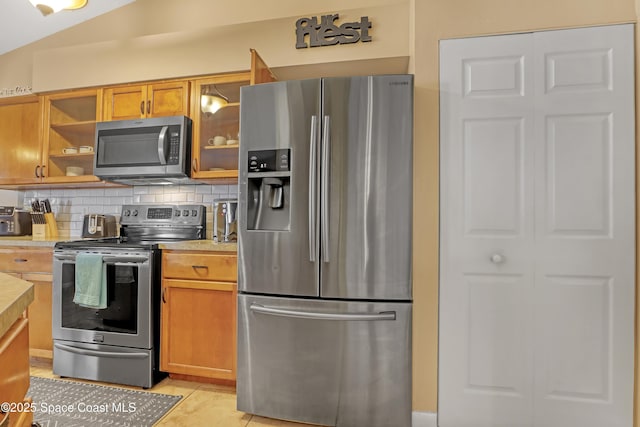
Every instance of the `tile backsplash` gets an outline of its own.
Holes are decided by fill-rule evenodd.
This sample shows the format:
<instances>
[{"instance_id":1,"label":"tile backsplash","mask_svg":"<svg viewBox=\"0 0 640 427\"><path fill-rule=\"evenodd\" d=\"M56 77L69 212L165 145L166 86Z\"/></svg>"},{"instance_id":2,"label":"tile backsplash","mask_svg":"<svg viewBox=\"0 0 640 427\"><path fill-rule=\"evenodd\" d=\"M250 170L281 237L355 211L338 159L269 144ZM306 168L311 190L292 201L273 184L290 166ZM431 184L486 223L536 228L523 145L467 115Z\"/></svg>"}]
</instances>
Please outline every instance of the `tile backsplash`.
<instances>
[{"instance_id":1,"label":"tile backsplash","mask_svg":"<svg viewBox=\"0 0 640 427\"><path fill-rule=\"evenodd\" d=\"M49 199L56 219L60 235L65 236L77 237L81 235L84 215L89 213L112 214L119 220L122 204L148 203L205 204L207 212L207 238L212 239L213 221L213 201L218 198L237 197L237 185L170 185L168 186L140 186L116 188L64 189L45 189L29 190L22 192L24 208L30 210L32 199Z\"/></svg>"}]
</instances>

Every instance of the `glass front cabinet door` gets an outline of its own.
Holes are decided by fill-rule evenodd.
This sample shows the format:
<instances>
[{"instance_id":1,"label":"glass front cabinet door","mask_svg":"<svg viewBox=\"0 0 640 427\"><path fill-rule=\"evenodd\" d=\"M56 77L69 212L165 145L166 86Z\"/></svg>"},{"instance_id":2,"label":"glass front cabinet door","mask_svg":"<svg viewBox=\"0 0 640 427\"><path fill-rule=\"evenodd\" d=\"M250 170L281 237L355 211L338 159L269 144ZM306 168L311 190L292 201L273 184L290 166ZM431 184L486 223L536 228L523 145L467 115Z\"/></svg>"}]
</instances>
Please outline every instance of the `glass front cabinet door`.
<instances>
[{"instance_id":1,"label":"glass front cabinet door","mask_svg":"<svg viewBox=\"0 0 640 427\"><path fill-rule=\"evenodd\" d=\"M250 72L229 74L194 81L193 87L192 116L194 120L193 125L192 166L193 178L213 179L217 182L236 182L238 177L238 150L241 143L239 132L240 102L240 87L250 84Z\"/></svg>"}]
</instances>

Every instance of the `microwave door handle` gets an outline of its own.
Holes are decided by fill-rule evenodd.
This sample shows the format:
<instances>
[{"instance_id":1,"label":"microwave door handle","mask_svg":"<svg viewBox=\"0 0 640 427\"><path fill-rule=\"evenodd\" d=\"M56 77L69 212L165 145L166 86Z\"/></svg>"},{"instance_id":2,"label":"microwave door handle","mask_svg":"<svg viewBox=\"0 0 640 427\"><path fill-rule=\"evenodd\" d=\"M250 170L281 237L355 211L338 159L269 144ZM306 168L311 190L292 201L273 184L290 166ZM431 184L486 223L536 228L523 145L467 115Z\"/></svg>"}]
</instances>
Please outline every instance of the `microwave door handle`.
<instances>
[{"instance_id":1,"label":"microwave door handle","mask_svg":"<svg viewBox=\"0 0 640 427\"><path fill-rule=\"evenodd\" d=\"M167 139L168 126L163 126L160 132L158 139L158 143L157 147L159 160L161 165L166 165L165 145L166 137Z\"/></svg>"}]
</instances>

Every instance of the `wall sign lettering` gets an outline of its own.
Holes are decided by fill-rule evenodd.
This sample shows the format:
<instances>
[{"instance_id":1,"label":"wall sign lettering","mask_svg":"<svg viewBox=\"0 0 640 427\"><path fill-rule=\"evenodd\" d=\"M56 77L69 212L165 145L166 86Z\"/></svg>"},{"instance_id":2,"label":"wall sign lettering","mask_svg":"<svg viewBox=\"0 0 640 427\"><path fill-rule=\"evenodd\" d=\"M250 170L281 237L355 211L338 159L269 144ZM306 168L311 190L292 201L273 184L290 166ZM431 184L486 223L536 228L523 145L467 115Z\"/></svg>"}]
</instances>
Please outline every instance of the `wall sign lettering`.
<instances>
[{"instance_id":1,"label":"wall sign lettering","mask_svg":"<svg viewBox=\"0 0 640 427\"><path fill-rule=\"evenodd\" d=\"M30 86L15 86L17 87L9 88L0 88L0 97L7 97L32 94L32 87Z\"/></svg>"},{"instance_id":2,"label":"wall sign lettering","mask_svg":"<svg viewBox=\"0 0 640 427\"><path fill-rule=\"evenodd\" d=\"M359 42L370 42L372 39L368 32L372 25L367 16L361 17L359 22L350 22L344 23L338 26L334 22L340 18L338 14L320 16L320 23L318 23L318 17L305 18L301 18L296 21L296 48L299 49L310 47L326 46L340 44L349 44ZM308 36L308 43L304 40Z\"/></svg>"}]
</instances>

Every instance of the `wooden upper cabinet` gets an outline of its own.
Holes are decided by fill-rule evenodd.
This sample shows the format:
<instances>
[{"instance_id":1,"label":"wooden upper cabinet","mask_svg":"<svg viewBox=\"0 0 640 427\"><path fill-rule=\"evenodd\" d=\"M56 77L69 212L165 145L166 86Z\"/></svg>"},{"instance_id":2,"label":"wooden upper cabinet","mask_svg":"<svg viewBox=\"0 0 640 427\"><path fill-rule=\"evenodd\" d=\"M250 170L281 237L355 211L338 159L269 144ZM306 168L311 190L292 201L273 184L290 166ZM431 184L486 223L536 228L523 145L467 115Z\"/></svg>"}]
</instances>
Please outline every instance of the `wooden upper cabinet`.
<instances>
[{"instance_id":1,"label":"wooden upper cabinet","mask_svg":"<svg viewBox=\"0 0 640 427\"><path fill-rule=\"evenodd\" d=\"M196 179L203 179L215 183L236 183L238 178L238 158L241 141L239 130L240 120L240 91L242 86L272 82L277 80L269 68L254 49L250 49L250 57L251 67L249 71L230 74L223 74L193 80L192 87L191 116L193 120L192 159L192 177ZM226 100L226 104L214 111L204 108L202 102L211 95L220 97ZM216 144L214 140L225 142Z\"/></svg>"},{"instance_id":2,"label":"wooden upper cabinet","mask_svg":"<svg viewBox=\"0 0 640 427\"><path fill-rule=\"evenodd\" d=\"M263 83L273 82L277 80L276 78L269 68L259 55L255 49L250 49L251 63L251 76L250 83L251 85Z\"/></svg>"},{"instance_id":3,"label":"wooden upper cabinet","mask_svg":"<svg viewBox=\"0 0 640 427\"><path fill-rule=\"evenodd\" d=\"M9 185L31 184L38 183L41 179L40 175L42 160L42 116L41 112L42 108L41 98L37 96L23 96L0 99L0 147L3 153L0 171L0 184Z\"/></svg>"},{"instance_id":4,"label":"wooden upper cabinet","mask_svg":"<svg viewBox=\"0 0 640 427\"><path fill-rule=\"evenodd\" d=\"M74 183L99 182L98 178L93 175L93 149L95 137L96 122L101 118L102 91L97 89L87 89L49 94L44 97L44 113L43 156L41 173L44 183Z\"/></svg>"},{"instance_id":5,"label":"wooden upper cabinet","mask_svg":"<svg viewBox=\"0 0 640 427\"><path fill-rule=\"evenodd\" d=\"M164 116L188 115L189 97L189 81L175 81L142 85L133 85L114 87L104 89L104 100L103 119L106 121L145 118Z\"/></svg>"},{"instance_id":6,"label":"wooden upper cabinet","mask_svg":"<svg viewBox=\"0 0 640 427\"><path fill-rule=\"evenodd\" d=\"M147 91L147 117L165 116L188 115L189 97L189 82L185 81L183 82L163 83L153 84L149 85Z\"/></svg>"}]
</instances>

